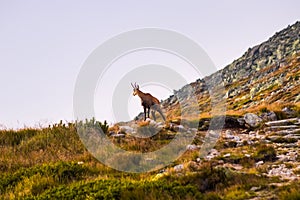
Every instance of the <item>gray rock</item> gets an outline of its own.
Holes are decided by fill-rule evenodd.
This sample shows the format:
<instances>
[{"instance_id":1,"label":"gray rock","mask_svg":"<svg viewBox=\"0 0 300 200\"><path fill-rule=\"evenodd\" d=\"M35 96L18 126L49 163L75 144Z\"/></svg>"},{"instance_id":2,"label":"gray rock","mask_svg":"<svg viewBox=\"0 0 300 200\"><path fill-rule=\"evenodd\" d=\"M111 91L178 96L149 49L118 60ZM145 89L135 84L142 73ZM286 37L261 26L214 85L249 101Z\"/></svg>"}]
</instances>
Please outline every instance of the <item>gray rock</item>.
<instances>
[{"instance_id":1,"label":"gray rock","mask_svg":"<svg viewBox=\"0 0 300 200\"><path fill-rule=\"evenodd\" d=\"M127 133L133 133L134 131L134 129L132 127L128 126L120 126L119 129L120 127L120 132Z\"/></svg>"},{"instance_id":2,"label":"gray rock","mask_svg":"<svg viewBox=\"0 0 300 200\"><path fill-rule=\"evenodd\" d=\"M228 153L222 156L225 158L232 156L230 155L232 154Z\"/></svg>"},{"instance_id":3,"label":"gray rock","mask_svg":"<svg viewBox=\"0 0 300 200\"><path fill-rule=\"evenodd\" d=\"M185 127L182 125L177 125L173 124L171 127L171 130L177 132L186 132L187 131Z\"/></svg>"},{"instance_id":4,"label":"gray rock","mask_svg":"<svg viewBox=\"0 0 300 200\"><path fill-rule=\"evenodd\" d=\"M276 134L277 135L292 135L299 136L300 134L300 128L296 128L298 129L286 130L277 131Z\"/></svg>"},{"instance_id":5,"label":"gray rock","mask_svg":"<svg viewBox=\"0 0 300 200\"><path fill-rule=\"evenodd\" d=\"M291 125L295 124L299 122L299 119L297 118L292 118L288 119L275 121L266 122L265 124L268 126L282 126Z\"/></svg>"},{"instance_id":6,"label":"gray rock","mask_svg":"<svg viewBox=\"0 0 300 200\"><path fill-rule=\"evenodd\" d=\"M110 135L113 137L116 138L121 138L125 137L125 134L119 133L117 134Z\"/></svg>"},{"instance_id":7,"label":"gray rock","mask_svg":"<svg viewBox=\"0 0 300 200\"><path fill-rule=\"evenodd\" d=\"M159 130L161 130L166 126L162 125L157 125L159 126L154 126Z\"/></svg>"},{"instance_id":8,"label":"gray rock","mask_svg":"<svg viewBox=\"0 0 300 200\"><path fill-rule=\"evenodd\" d=\"M211 160L211 159L216 157L220 155L220 153L215 149L211 149L207 156L206 157L207 160Z\"/></svg>"},{"instance_id":9,"label":"gray rock","mask_svg":"<svg viewBox=\"0 0 300 200\"><path fill-rule=\"evenodd\" d=\"M225 139L234 139L235 136L233 134L231 130L226 130L225 135Z\"/></svg>"},{"instance_id":10,"label":"gray rock","mask_svg":"<svg viewBox=\"0 0 300 200\"><path fill-rule=\"evenodd\" d=\"M248 113L244 115L244 119L247 126L248 124L249 128L256 128L261 125L262 121L262 119L255 114L251 113Z\"/></svg>"},{"instance_id":11,"label":"gray rock","mask_svg":"<svg viewBox=\"0 0 300 200\"><path fill-rule=\"evenodd\" d=\"M149 122L150 125L155 126L157 125L156 121L153 120L149 118L148 119L147 117L146 122Z\"/></svg>"},{"instance_id":12,"label":"gray rock","mask_svg":"<svg viewBox=\"0 0 300 200\"><path fill-rule=\"evenodd\" d=\"M271 126L266 128L267 132L269 129L270 131L281 130L294 130L298 128L298 126L296 125L286 125L284 126Z\"/></svg>"},{"instance_id":13,"label":"gray rock","mask_svg":"<svg viewBox=\"0 0 300 200\"><path fill-rule=\"evenodd\" d=\"M282 164L278 166L272 166L272 169L268 172L268 176L278 176L282 179L287 179L292 180L297 179L297 177L293 172L293 170L286 167L285 164Z\"/></svg>"},{"instance_id":14,"label":"gray rock","mask_svg":"<svg viewBox=\"0 0 300 200\"><path fill-rule=\"evenodd\" d=\"M244 118L238 118L237 120L240 125L240 126L244 126L245 125L245 121Z\"/></svg>"},{"instance_id":15,"label":"gray rock","mask_svg":"<svg viewBox=\"0 0 300 200\"><path fill-rule=\"evenodd\" d=\"M263 162L265 161L259 161L254 165L257 167L265 163Z\"/></svg>"},{"instance_id":16,"label":"gray rock","mask_svg":"<svg viewBox=\"0 0 300 200\"><path fill-rule=\"evenodd\" d=\"M275 112L271 111L269 112L268 112L261 114L260 118L261 117L264 121L273 121L277 120L277 114L276 116Z\"/></svg>"},{"instance_id":17,"label":"gray rock","mask_svg":"<svg viewBox=\"0 0 300 200\"><path fill-rule=\"evenodd\" d=\"M283 108L282 110L288 118L295 117L297 115L296 111L295 111L288 107Z\"/></svg>"},{"instance_id":18,"label":"gray rock","mask_svg":"<svg viewBox=\"0 0 300 200\"><path fill-rule=\"evenodd\" d=\"M174 166L174 170L177 172L179 172L183 170L184 169L184 165L183 164L179 164L179 165Z\"/></svg>"},{"instance_id":19,"label":"gray rock","mask_svg":"<svg viewBox=\"0 0 300 200\"><path fill-rule=\"evenodd\" d=\"M291 161L295 162L296 161L298 157L298 153L296 152L289 152L285 155L281 155L283 154L277 156L277 157L279 160L284 162Z\"/></svg>"},{"instance_id":20,"label":"gray rock","mask_svg":"<svg viewBox=\"0 0 300 200\"><path fill-rule=\"evenodd\" d=\"M191 145L187 145L186 149L189 150L195 150L199 149L197 145L193 144L189 144Z\"/></svg>"},{"instance_id":21,"label":"gray rock","mask_svg":"<svg viewBox=\"0 0 300 200\"><path fill-rule=\"evenodd\" d=\"M218 160L218 164L223 165L225 163L224 160Z\"/></svg>"},{"instance_id":22,"label":"gray rock","mask_svg":"<svg viewBox=\"0 0 300 200\"><path fill-rule=\"evenodd\" d=\"M249 190L251 191L255 191L253 192L260 190L261 188L261 186L257 187L253 187Z\"/></svg>"}]
</instances>

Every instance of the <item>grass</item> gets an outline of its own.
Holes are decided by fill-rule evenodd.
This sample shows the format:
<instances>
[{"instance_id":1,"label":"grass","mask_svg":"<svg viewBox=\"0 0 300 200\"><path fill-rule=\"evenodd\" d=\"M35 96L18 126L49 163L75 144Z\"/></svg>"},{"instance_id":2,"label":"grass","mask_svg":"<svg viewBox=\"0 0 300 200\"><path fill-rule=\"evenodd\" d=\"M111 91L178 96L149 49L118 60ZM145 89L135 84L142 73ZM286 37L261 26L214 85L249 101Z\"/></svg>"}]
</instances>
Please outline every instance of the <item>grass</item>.
<instances>
[{"instance_id":1,"label":"grass","mask_svg":"<svg viewBox=\"0 0 300 200\"><path fill-rule=\"evenodd\" d=\"M58 123L50 127L41 129L29 129L0 131L1 138L0 155L1 166L0 179L0 199L7 199L88 199L203 199L241 199L254 196L249 189L254 186L262 186L267 187L271 180L255 175L259 172L250 172L253 165L253 160L272 160L275 155L273 149L267 146L255 146L248 150L255 152L252 160L245 160L238 154L230 160L225 160L225 162L239 163L249 168L249 172L242 174L223 167L214 167L214 161L204 163L198 166L186 165L182 176L172 170L172 166L196 160L199 154L196 150L186 152L166 169L167 173L159 178L153 179L159 171L141 174L134 174L119 172L107 167L95 160L83 146L77 134L76 125L71 123L67 124ZM152 139L146 138L139 140L127 137L119 141L118 145L129 150L146 152L165 145L171 138L167 138L168 130L163 130L162 132L152 137ZM127 157L121 157L117 160L121 161ZM280 195L290 195L281 191ZM292 195L298 195L294 191Z\"/></svg>"},{"instance_id":2,"label":"grass","mask_svg":"<svg viewBox=\"0 0 300 200\"><path fill-rule=\"evenodd\" d=\"M92 157L82 144L77 134L76 125L71 123L67 124L58 123L50 127L41 129L26 129L18 130L0 131L1 138L0 155L1 166L0 179L0 199L7 199L80 199L171 199L214 199L229 198L234 194L228 189L235 186L243 185L241 191L247 191L253 184L266 184L269 180L249 174L244 175L253 181L250 183L238 173L229 170L225 168L215 168L212 163L208 162L196 167L192 165L185 164L184 176L178 176L171 167L181 163L188 163L196 160L199 154L196 150L185 152L174 164L166 168L167 173L159 178L152 179L157 176L158 171L140 174L136 174L121 172L112 169L105 166ZM164 141L169 141L170 139L163 139L165 132L163 132L154 137L152 141L149 139L143 143L126 138L118 144L132 150L143 151L148 151L155 147L161 147L158 145L164 145ZM129 159L125 157L119 157L118 161L123 162L122 159ZM87 122L94 125L98 123L95 122ZM137 148L139 145L141 149Z\"/></svg>"},{"instance_id":3,"label":"grass","mask_svg":"<svg viewBox=\"0 0 300 200\"><path fill-rule=\"evenodd\" d=\"M257 151L254 153L253 157L257 163L259 161L265 161L263 162L270 161L275 161L276 159L276 152L275 148L271 145L260 144L256 147Z\"/></svg>"},{"instance_id":4,"label":"grass","mask_svg":"<svg viewBox=\"0 0 300 200\"><path fill-rule=\"evenodd\" d=\"M280 199L285 200L296 200L300 199L300 192L299 190L300 186L300 182L298 181L299 182L295 182L288 186L284 186L278 189L278 195Z\"/></svg>"}]
</instances>

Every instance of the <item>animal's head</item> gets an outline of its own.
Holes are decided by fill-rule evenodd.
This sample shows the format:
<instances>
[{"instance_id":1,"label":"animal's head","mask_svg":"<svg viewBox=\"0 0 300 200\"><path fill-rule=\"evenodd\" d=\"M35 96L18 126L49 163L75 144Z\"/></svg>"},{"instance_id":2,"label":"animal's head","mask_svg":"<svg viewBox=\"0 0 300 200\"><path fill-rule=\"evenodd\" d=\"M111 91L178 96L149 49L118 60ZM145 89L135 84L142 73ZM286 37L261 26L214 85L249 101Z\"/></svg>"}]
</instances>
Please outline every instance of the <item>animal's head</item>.
<instances>
[{"instance_id":1,"label":"animal's head","mask_svg":"<svg viewBox=\"0 0 300 200\"><path fill-rule=\"evenodd\" d=\"M139 84L138 86L135 82L134 86L131 82L131 84L133 88L133 96L137 95L137 93L139 90Z\"/></svg>"}]
</instances>

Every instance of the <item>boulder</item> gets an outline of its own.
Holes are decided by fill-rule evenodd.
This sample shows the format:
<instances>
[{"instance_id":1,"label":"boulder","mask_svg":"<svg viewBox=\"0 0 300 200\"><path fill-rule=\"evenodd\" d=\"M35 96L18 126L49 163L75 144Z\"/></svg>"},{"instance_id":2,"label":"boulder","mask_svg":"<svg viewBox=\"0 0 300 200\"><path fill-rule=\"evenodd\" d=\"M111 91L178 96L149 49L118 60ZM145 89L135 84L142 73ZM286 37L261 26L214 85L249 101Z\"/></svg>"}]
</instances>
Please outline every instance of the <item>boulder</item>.
<instances>
[{"instance_id":1,"label":"boulder","mask_svg":"<svg viewBox=\"0 0 300 200\"><path fill-rule=\"evenodd\" d=\"M270 112L266 112L260 115L261 118L265 121L273 121L277 120L277 114L276 116L275 112L271 111Z\"/></svg>"},{"instance_id":2,"label":"boulder","mask_svg":"<svg viewBox=\"0 0 300 200\"><path fill-rule=\"evenodd\" d=\"M247 127L250 128L256 128L260 126L262 122L262 119L255 114L251 113L248 113L244 115L244 119Z\"/></svg>"}]
</instances>

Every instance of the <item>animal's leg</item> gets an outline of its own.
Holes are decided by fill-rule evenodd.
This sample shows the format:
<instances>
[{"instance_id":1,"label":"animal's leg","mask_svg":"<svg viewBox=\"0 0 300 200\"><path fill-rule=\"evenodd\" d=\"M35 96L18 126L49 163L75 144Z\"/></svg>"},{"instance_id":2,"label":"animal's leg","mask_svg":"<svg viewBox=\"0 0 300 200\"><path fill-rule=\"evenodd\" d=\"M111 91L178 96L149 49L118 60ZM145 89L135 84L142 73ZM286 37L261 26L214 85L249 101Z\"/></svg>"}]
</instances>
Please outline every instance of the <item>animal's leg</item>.
<instances>
[{"instance_id":1,"label":"animal's leg","mask_svg":"<svg viewBox=\"0 0 300 200\"><path fill-rule=\"evenodd\" d=\"M144 122L146 119L146 107L144 107Z\"/></svg>"},{"instance_id":2,"label":"animal's leg","mask_svg":"<svg viewBox=\"0 0 300 200\"><path fill-rule=\"evenodd\" d=\"M153 110L152 112L151 110L152 118L153 116L154 121L156 121L155 110Z\"/></svg>"},{"instance_id":3,"label":"animal's leg","mask_svg":"<svg viewBox=\"0 0 300 200\"><path fill-rule=\"evenodd\" d=\"M148 118L150 118L150 106L148 109Z\"/></svg>"}]
</instances>

